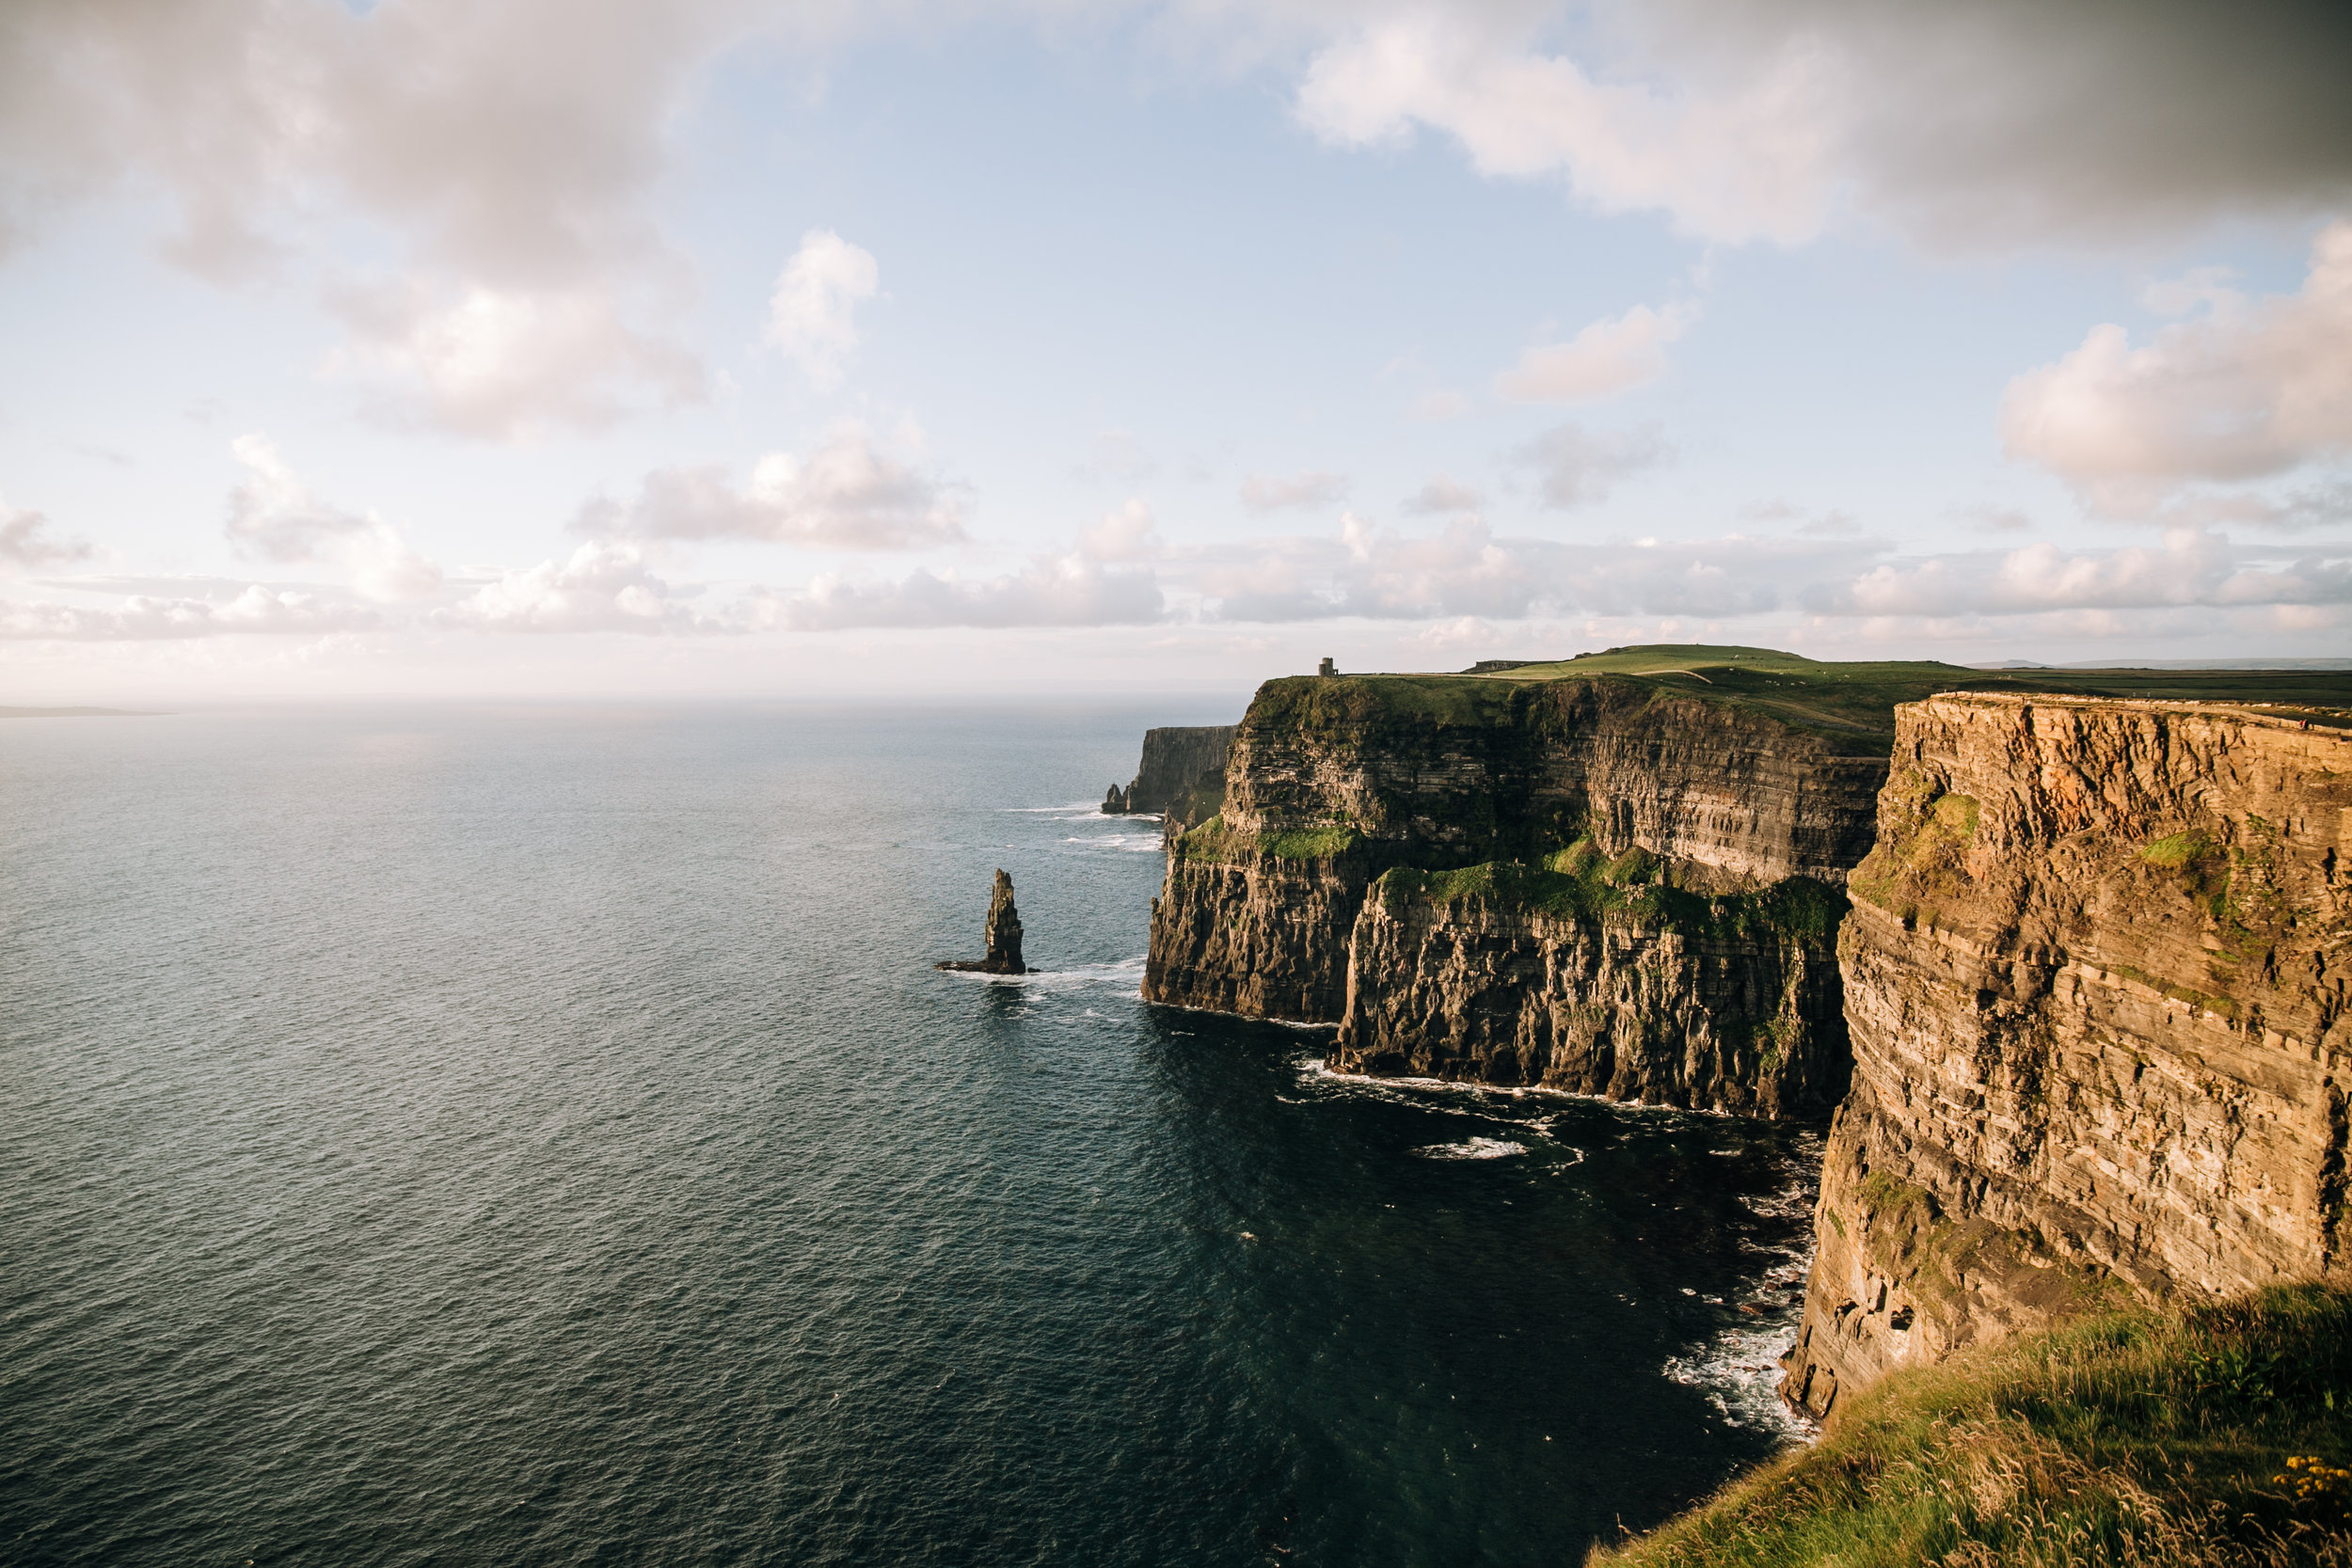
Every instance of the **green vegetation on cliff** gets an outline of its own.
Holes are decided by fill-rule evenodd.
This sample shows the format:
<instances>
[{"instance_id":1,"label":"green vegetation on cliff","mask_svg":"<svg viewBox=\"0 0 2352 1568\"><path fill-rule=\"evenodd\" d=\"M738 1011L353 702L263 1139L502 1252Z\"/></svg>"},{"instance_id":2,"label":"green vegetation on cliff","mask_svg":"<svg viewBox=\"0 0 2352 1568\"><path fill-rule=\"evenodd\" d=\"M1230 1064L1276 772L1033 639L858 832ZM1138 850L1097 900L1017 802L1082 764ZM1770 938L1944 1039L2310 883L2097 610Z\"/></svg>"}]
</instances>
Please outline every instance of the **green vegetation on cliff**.
<instances>
[{"instance_id":1,"label":"green vegetation on cliff","mask_svg":"<svg viewBox=\"0 0 2352 1568\"><path fill-rule=\"evenodd\" d=\"M1766 1466L1657 1532L1590 1559L1624 1568L1785 1568L1835 1561L1843 1568L1908 1568L1915 1564L2352 1564L2352 1290L2309 1286L2273 1289L2236 1302L2173 1314L2128 1313L2086 1320L1928 1369L1896 1372L1840 1409L1821 1441Z\"/></svg>"},{"instance_id":2,"label":"green vegetation on cliff","mask_svg":"<svg viewBox=\"0 0 2352 1568\"><path fill-rule=\"evenodd\" d=\"M1703 700L1838 740L1856 754L1883 755L1892 746L1895 706L1947 690L2066 693L2086 696L2275 705L2291 716L2335 727L2352 727L2352 671L2214 672L2043 670L1982 671L1933 661L1820 661L1775 650L1727 645L1660 644L1620 648L1561 661L1530 663L1483 673L1292 677L1267 683L1258 698L1265 715L1318 727L1336 720L1357 724L1408 717L1446 725L1481 726L1510 723L1515 689L1565 680L1608 678Z\"/></svg>"},{"instance_id":3,"label":"green vegetation on cliff","mask_svg":"<svg viewBox=\"0 0 2352 1568\"><path fill-rule=\"evenodd\" d=\"M1849 906L1844 892L1806 877L1790 878L1758 892L1711 895L1671 886L1657 857L1637 847L1611 860L1585 837L1536 865L1504 860L1454 870L1428 872L1401 866L1386 872L1377 883L1378 895L1391 914L1401 914L1415 898L1442 905L1484 901L1503 911L1532 911L1561 919L1603 925L1617 923L1702 939L1732 940L1769 935L1826 943Z\"/></svg>"}]
</instances>

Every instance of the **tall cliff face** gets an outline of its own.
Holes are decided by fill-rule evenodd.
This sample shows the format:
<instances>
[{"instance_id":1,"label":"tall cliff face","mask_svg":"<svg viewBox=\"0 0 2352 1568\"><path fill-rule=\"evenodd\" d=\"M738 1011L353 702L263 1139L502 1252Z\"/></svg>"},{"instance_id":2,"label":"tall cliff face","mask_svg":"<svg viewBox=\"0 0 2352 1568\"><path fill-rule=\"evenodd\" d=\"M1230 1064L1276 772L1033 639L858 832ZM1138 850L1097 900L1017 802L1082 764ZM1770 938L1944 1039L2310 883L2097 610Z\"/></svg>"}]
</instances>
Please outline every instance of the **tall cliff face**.
<instances>
[{"instance_id":1,"label":"tall cliff face","mask_svg":"<svg viewBox=\"0 0 2352 1568\"><path fill-rule=\"evenodd\" d=\"M2343 1272L2352 896L2352 737L2249 712L2185 704L1946 695L1901 708L1892 772L1880 800L1877 847L1855 872L1839 945L1855 1079L1829 1142L1806 1311L1784 1391L1816 1414L1887 1370L2045 1323L2106 1296L2193 1300L2287 1278Z\"/></svg>"},{"instance_id":2,"label":"tall cliff face","mask_svg":"<svg viewBox=\"0 0 2352 1568\"><path fill-rule=\"evenodd\" d=\"M1617 889L1576 864L1584 854L1601 871L1590 842L1552 861L1574 871L1484 866L1447 876L1391 871L1375 886L1353 927L1343 1022L1328 1059L1335 1069L1549 1087L1627 1101L1777 1117L1825 1115L1846 1089L1846 1050L1834 942L1843 897L1809 879L1790 879L1765 895L1701 897L1653 883Z\"/></svg>"},{"instance_id":3,"label":"tall cliff face","mask_svg":"<svg viewBox=\"0 0 2352 1568\"><path fill-rule=\"evenodd\" d=\"M1825 892L1868 848L1870 807L1885 764L1837 738L1622 680L1488 681L1346 676L1268 682L1238 729L1228 763L1223 813L1171 843L1168 881L1155 907L1144 992L1149 999L1302 1022L1344 1023L1333 1059L1342 1068L1567 1086L1678 1103L1788 1111L1826 1106L1841 1089L1842 1026L1829 944L1842 902ZM1758 900L1793 877L1817 889L1815 918L1803 930L1774 927ZM1486 880L1428 877L1483 867Z\"/></svg>"}]
</instances>

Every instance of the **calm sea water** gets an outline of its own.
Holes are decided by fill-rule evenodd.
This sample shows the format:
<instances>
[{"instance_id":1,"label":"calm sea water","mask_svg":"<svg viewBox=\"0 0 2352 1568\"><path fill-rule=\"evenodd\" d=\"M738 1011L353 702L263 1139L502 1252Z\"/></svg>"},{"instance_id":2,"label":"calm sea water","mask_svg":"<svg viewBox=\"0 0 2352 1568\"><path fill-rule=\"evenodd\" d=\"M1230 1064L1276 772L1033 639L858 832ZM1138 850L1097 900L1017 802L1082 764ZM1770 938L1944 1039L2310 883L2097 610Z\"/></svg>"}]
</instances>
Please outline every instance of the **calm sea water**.
<instances>
[{"instance_id":1,"label":"calm sea water","mask_svg":"<svg viewBox=\"0 0 2352 1568\"><path fill-rule=\"evenodd\" d=\"M5 722L0 738L0 1560L13 1564L1563 1563L1595 1539L1653 1524L1786 1440L1763 1370L1786 1339L1816 1140L1786 1129L1540 1096L1360 1085L1319 1076L1320 1034L1144 1006L1136 996L1159 863L1154 828L1076 806L1132 772L1146 724L1232 719L1167 703L1132 711L730 708L377 710ZM1039 975L1018 983L935 974L931 959L977 956L991 871L1012 873Z\"/></svg>"}]
</instances>

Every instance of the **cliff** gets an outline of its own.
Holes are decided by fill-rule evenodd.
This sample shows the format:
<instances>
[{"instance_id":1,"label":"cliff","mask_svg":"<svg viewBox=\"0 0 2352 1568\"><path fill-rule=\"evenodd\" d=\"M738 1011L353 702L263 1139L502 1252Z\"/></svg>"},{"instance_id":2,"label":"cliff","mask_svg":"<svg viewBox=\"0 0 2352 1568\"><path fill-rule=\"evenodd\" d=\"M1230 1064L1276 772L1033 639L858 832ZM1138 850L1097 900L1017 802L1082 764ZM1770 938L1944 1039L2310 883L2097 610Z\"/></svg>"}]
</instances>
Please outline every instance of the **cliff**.
<instances>
[{"instance_id":1,"label":"cliff","mask_svg":"<svg viewBox=\"0 0 2352 1568\"><path fill-rule=\"evenodd\" d=\"M1533 1085L1627 1101L1773 1116L1823 1116L1846 1089L1846 1047L1833 942L1845 899L1810 878L1788 878L1762 895L1697 896L1659 882L1612 880L1612 867L1587 839L1539 869L1502 864L1453 873L1387 872L1362 906L1351 931L1343 1020L1327 1061L1338 1070ZM1640 873L1645 854L1637 848L1625 858Z\"/></svg>"},{"instance_id":2,"label":"cliff","mask_svg":"<svg viewBox=\"0 0 2352 1568\"><path fill-rule=\"evenodd\" d=\"M1564 679L1540 667L1494 676L1305 677L1266 683L1233 736L1220 813L1171 842L1167 882L1155 905L1144 994L1152 1000L1342 1027L1330 1060L1343 1069L1551 1085L1664 1102L1788 1114L1825 1112L1842 1089L1843 1029L1832 945L1844 901L1834 891L1869 847L1871 803L1885 768L1865 728L1830 716L1815 727L1612 673Z\"/></svg>"},{"instance_id":3,"label":"cliff","mask_svg":"<svg viewBox=\"0 0 2352 1568\"><path fill-rule=\"evenodd\" d=\"M1221 801L1228 755L1236 726L1158 727L1146 731L1137 775L1124 789L1113 784L1103 806L1104 813L1165 813L1182 821L1198 821L1215 813Z\"/></svg>"},{"instance_id":4,"label":"cliff","mask_svg":"<svg viewBox=\"0 0 2352 1568\"><path fill-rule=\"evenodd\" d=\"M1829 1140L1804 1317L1784 1392L1816 1415L1886 1371L2051 1323L2094 1305L2198 1302L2298 1277L2343 1276L2352 917L2352 737L2299 721L2217 705L1981 694L1939 696L1900 709L1891 773L1878 801L1876 847L1850 879L1853 905L1838 938L1854 1082Z\"/></svg>"}]
</instances>

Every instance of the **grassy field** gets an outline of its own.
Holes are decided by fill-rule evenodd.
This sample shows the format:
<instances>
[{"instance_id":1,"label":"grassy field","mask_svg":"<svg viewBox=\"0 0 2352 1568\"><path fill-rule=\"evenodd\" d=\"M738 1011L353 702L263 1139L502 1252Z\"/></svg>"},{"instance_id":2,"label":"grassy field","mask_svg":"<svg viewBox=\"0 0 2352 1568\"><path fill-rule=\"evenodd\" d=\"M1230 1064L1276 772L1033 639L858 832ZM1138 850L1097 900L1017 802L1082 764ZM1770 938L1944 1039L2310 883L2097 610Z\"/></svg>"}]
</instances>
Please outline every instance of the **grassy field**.
<instances>
[{"instance_id":1,"label":"grassy field","mask_svg":"<svg viewBox=\"0 0 2352 1568\"><path fill-rule=\"evenodd\" d=\"M1502 722L1514 688L1549 681L1608 676L1692 696L1849 740L1856 751L1883 752L1892 743L1894 706L1946 690L2017 691L2261 705L2333 727L2352 728L2352 672L1981 671L1931 661L1825 662L1768 649L1694 644L1662 644L1617 649L1558 662L1529 664L1489 673L1344 676L1333 682L1300 676L1280 683L1299 704L1353 706L1366 716L1395 717L1408 711L1459 723Z\"/></svg>"},{"instance_id":2,"label":"grassy field","mask_svg":"<svg viewBox=\"0 0 2352 1568\"><path fill-rule=\"evenodd\" d=\"M2133 1313L2091 1319L1933 1368L1896 1374L1839 1410L1819 1444L1788 1453L1664 1528L1588 1560L1618 1568L1778 1568L1834 1563L1842 1568L1904 1568L1923 1563L2014 1568L2072 1565L2352 1565L2352 1290L2312 1286L2276 1289L2233 1304L2170 1314Z\"/></svg>"}]
</instances>

